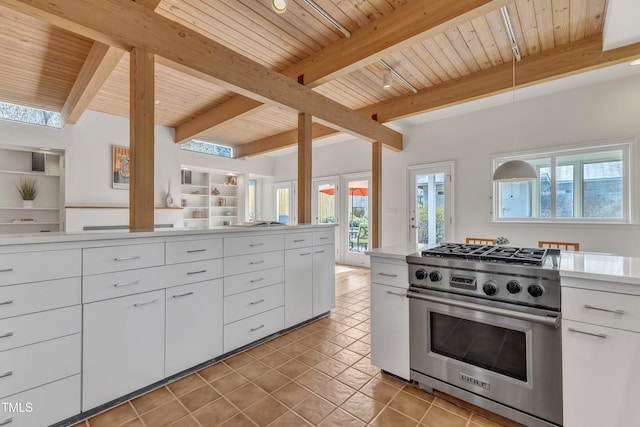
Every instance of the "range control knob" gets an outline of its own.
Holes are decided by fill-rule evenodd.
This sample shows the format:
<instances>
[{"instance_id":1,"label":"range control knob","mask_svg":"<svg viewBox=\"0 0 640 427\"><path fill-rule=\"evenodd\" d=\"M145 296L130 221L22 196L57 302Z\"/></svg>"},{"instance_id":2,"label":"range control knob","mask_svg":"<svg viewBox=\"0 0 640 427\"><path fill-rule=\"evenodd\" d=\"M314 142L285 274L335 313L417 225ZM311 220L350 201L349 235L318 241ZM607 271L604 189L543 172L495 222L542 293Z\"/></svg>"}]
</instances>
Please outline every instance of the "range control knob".
<instances>
[{"instance_id":1,"label":"range control knob","mask_svg":"<svg viewBox=\"0 0 640 427\"><path fill-rule=\"evenodd\" d=\"M518 281L514 280L512 280L508 282L506 286L509 293L511 294L515 294L519 293L522 289L522 288Z\"/></svg>"},{"instance_id":2,"label":"range control knob","mask_svg":"<svg viewBox=\"0 0 640 427\"><path fill-rule=\"evenodd\" d=\"M486 295L491 296L495 295L498 291L498 288L495 283L491 282L488 282L483 285L483 290Z\"/></svg>"},{"instance_id":3,"label":"range control knob","mask_svg":"<svg viewBox=\"0 0 640 427\"><path fill-rule=\"evenodd\" d=\"M442 275L441 273L437 271L434 271L429 274L429 280L432 282L438 282L442 280Z\"/></svg>"},{"instance_id":4,"label":"range control knob","mask_svg":"<svg viewBox=\"0 0 640 427\"><path fill-rule=\"evenodd\" d=\"M424 269L420 269L415 272L415 276L418 280L422 280L426 279L427 275L427 273Z\"/></svg>"},{"instance_id":5,"label":"range control knob","mask_svg":"<svg viewBox=\"0 0 640 427\"><path fill-rule=\"evenodd\" d=\"M535 284L528 286L528 292L532 297L536 298L542 296L544 293L544 289L541 285Z\"/></svg>"}]
</instances>

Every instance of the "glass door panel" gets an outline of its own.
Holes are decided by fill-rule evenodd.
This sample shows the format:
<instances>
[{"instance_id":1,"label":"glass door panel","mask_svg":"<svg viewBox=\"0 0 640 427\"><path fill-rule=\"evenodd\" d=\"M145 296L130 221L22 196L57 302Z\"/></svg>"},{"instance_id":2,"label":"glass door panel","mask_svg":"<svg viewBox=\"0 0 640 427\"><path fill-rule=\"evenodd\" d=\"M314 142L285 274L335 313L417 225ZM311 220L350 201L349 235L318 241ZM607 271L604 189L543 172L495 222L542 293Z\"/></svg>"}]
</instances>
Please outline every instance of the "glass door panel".
<instances>
[{"instance_id":1,"label":"glass door panel","mask_svg":"<svg viewBox=\"0 0 640 427\"><path fill-rule=\"evenodd\" d=\"M449 226L450 222L451 179L450 165L442 165L444 166L417 168L409 171L412 194L410 224L411 229L409 243L437 244L454 239L450 234Z\"/></svg>"}]
</instances>

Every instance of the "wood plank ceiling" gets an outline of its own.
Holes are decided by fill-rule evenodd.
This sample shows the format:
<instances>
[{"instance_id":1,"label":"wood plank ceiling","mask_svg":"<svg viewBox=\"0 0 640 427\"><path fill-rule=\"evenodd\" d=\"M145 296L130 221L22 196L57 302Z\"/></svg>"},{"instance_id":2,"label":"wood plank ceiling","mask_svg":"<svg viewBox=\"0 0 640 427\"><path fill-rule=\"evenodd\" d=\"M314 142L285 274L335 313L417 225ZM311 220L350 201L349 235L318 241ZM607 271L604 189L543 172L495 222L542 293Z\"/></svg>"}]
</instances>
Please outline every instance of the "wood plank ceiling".
<instances>
[{"instance_id":1,"label":"wood plank ceiling","mask_svg":"<svg viewBox=\"0 0 640 427\"><path fill-rule=\"evenodd\" d=\"M511 44L498 6L506 3L523 61L547 51L601 35L607 0L517 0L513 2L494 1L489 9L470 20L451 25L444 31L413 40L411 44L386 51L366 64L314 87L315 91L354 110L374 111L374 107L396 99L411 100L412 92L395 79L392 90L383 90L381 84L384 68L376 61L381 58L422 93L478 74L489 73L512 61ZM272 11L268 0L161 0L154 12L191 28L273 70L282 72L344 38L343 34L324 19L303 0L290 0L286 13L279 15ZM0 0L0 101L60 112L92 46L92 41L4 8ZM156 66L156 124L180 128L215 108L224 110L236 95L213 84L185 74L159 62ZM297 126L297 114L274 107L262 106L202 132L197 138L235 146L262 140L294 130ZM316 0L317 4L349 31L353 33L411 3L428 0ZM87 108L94 110L129 117L129 56L125 54ZM512 82L508 79L500 88L508 90ZM264 144L255 153L269 150ZM640 56L640 48L630 54Z\"/></svg>"}]
</instances>

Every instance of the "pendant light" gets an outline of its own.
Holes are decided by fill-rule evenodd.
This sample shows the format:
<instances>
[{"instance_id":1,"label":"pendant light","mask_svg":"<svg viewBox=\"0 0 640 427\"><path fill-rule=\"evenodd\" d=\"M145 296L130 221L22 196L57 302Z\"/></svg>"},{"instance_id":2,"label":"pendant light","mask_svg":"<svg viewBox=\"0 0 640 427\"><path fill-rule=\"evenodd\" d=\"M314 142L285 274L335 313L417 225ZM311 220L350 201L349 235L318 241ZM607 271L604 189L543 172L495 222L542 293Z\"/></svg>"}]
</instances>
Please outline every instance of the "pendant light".
<instances>
[{"instance_id":1,"label":"pendant light","mask_svg":"<svg viewBox=\"0 0 640 427\"><path fill-rule=\"evenodd\" d=\"M276 13L281 14L285 12L287 8L287 0L271 0L271 4L272 8Z\"/></svg>"},{"instance_id":2,"label":"pendant light","mask_svg":"<svg viewBox=\"0 0 640 427\"><path fill-rule=\"evenodd\" d=\"M391 89L393 85L392 74L390 71L386 71L383 75L383 81L382 88L385 90L389 90Z\"/></svg>"},{"instance_id":3,"label":"pendant light","mask_svg":"<svg viewBox=\"0 0 640 427\"><path fill-rule=\"evenodd\" d=\"M500 165L494 172L492 179L495 182L511 182L537 180L538 178L536 169L528 162L520 160L510 160ZM515 92L516 88L515 73L515 64L516 60L519 56L519 52L517 52L517 45L515 41L515 37L512 37L512 44L513 55L512 66L512 105L515 106ZM507 28L511 29L511 24L505 7L502 11ZM511 35L513 30L509 31Z\"/></svg>"}]
</instances>

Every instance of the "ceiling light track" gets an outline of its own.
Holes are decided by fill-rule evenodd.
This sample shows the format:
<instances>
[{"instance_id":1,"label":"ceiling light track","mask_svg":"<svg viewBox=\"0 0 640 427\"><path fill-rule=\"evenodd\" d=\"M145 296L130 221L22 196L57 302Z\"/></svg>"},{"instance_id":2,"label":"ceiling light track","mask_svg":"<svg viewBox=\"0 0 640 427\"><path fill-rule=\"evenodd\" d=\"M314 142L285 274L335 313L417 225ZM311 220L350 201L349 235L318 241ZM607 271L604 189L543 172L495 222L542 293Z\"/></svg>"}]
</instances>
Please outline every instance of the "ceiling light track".
<instances>
[{"instance_id":1,"label":"ceiling light track","mask_svg":"<svg viewBox=\"0 0 640 427\"><path fill-rule=\"evenodd\" d=\"M381 60L376 61L384 68L389 72L405 86L409 89L414 93L418 93L418 89L416 88L402 76L398 73L390 66L385 62Z\"/></svg>"},{"instance_id":2,"label":"ceiling light track","mask_svg":"<svg viewBox=\"0 0 640 427\"><path fill-rule=\"evenodd\" d=\"M506 6L502 6L500 9L511 44L512 49L516 60L521 62L522 57L519 49L511 21L509 16L508 11Z\"/></svg>"},{"instance_id":3,"label":"ceiling light track","mask_svg":"<svg viewBox=\"0 0 640 427\"><path fill-rule=\"evenodd\" d=\"M303 0L327 21L344 34L346 38L349 38L352 34L323 9L312 0Z\"/></svg>"}]
</instances>

